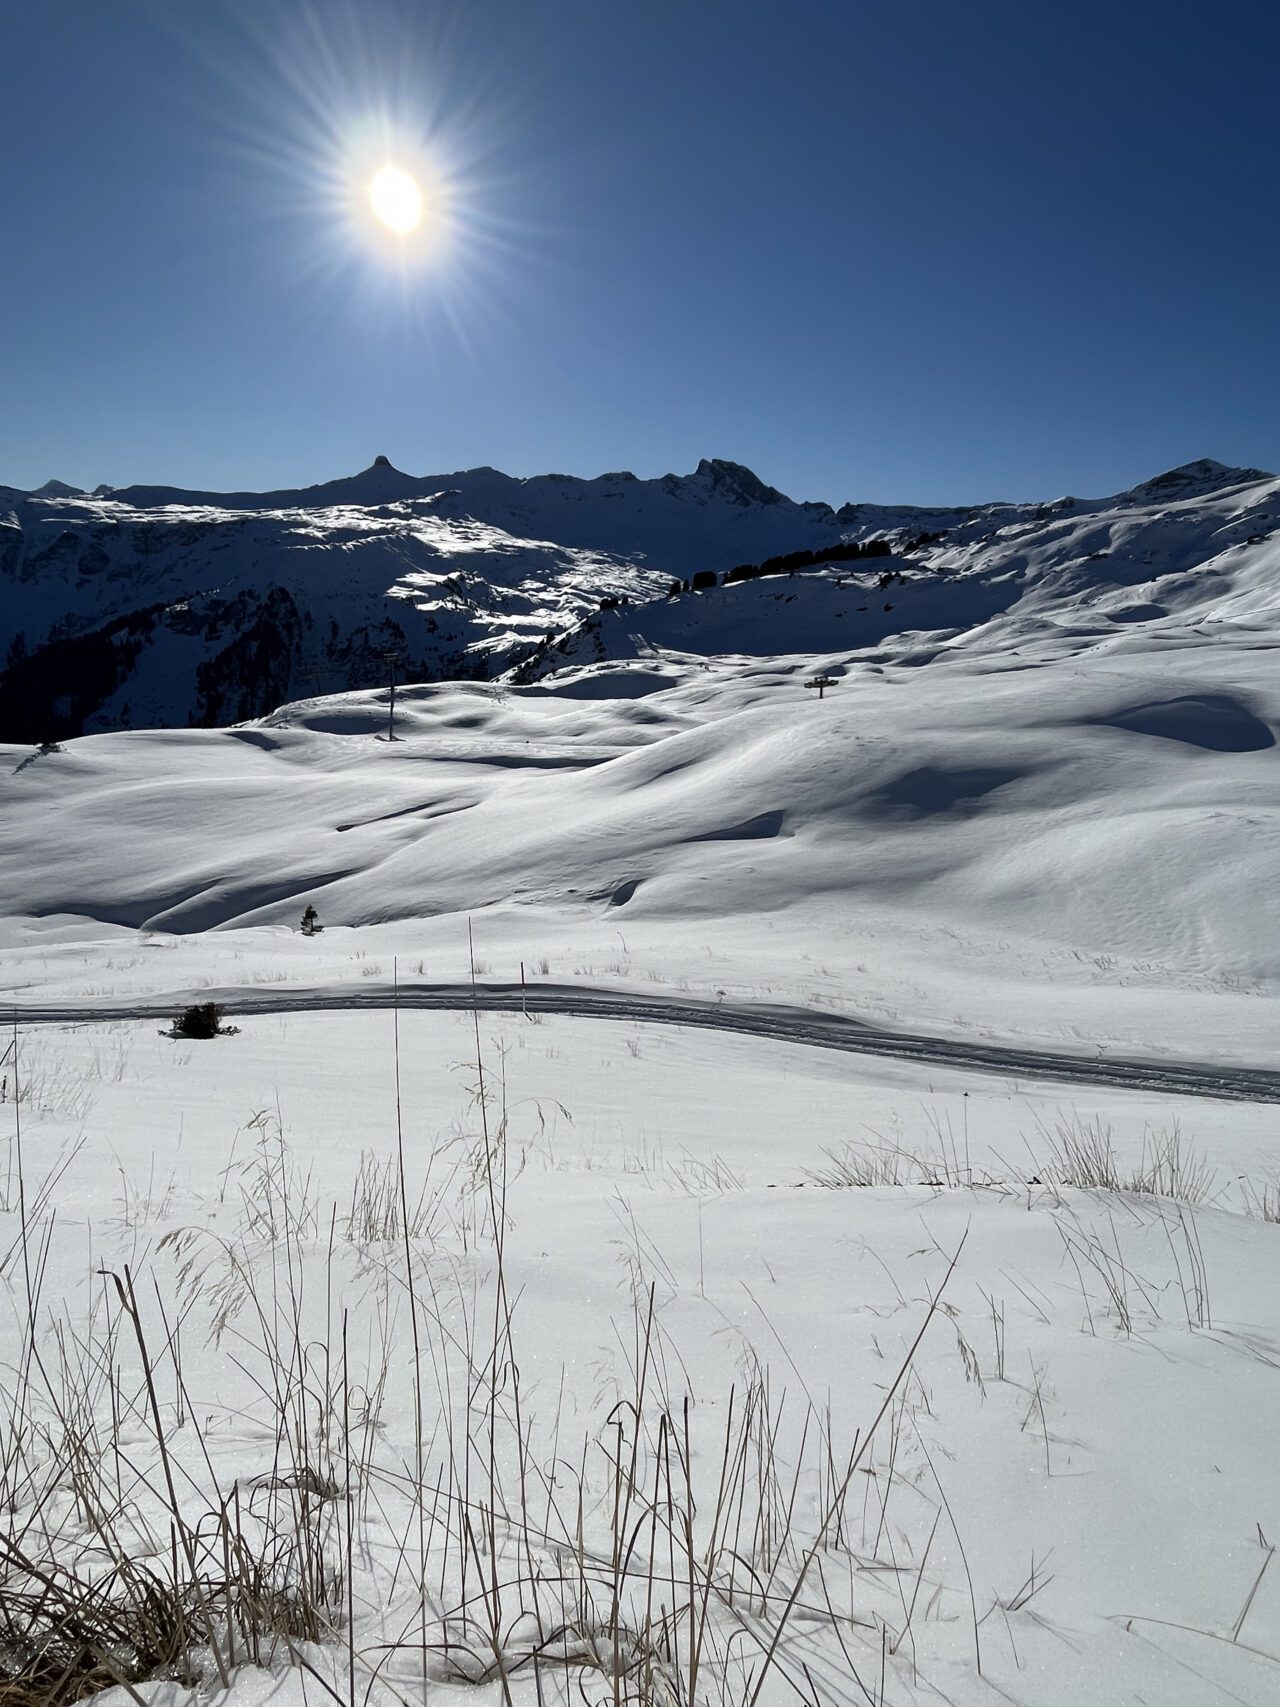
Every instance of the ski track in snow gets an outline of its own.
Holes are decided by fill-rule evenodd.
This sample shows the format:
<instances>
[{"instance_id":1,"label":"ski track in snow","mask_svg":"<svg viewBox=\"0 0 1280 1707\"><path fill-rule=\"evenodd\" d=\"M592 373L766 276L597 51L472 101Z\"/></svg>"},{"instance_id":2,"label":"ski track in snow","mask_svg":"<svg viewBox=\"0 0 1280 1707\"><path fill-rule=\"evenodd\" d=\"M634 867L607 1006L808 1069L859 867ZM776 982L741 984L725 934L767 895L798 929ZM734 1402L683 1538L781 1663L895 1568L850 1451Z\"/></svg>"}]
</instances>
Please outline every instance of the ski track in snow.
<instances>
[{"instance_id":1,"label":"ski track in snow","mask_svg":"<svg viewBox=\"0 0 1280 1707\"><path fill-rule=\"evenodd\" d=\"M922 1065L1127 1090L1260 1103L1280 1102L1280 1071L1104 1055L1085 1056L887 1030L855 1019L795 1008L681 1001L615 991L592 991L562 986L441 984L335 993L302 991L276 995L249 994L233 989L190 991L142 1003L117 1004L13 1006L14 1021L19 1027L165 1019L190 1002L215 1002L229 1018L300 1012L408 1009L517 1012L717 1030L819 1048L905 1060Z\"/></svg>"}]
</instances>

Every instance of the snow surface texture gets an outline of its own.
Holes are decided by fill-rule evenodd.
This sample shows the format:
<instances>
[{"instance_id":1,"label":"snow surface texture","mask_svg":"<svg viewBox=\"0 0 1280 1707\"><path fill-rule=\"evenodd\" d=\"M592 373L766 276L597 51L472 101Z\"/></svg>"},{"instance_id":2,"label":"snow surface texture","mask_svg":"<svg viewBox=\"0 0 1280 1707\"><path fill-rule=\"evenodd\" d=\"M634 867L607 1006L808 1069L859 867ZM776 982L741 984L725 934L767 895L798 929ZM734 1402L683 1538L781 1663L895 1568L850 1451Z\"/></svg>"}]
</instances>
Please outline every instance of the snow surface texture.
<instances>
[{"instance_id":1,"label":"snow surface texture","mask_svg":"<svg viewBox=\"0 0 1280 1707\"><path fill-rule=\"evenodd\" d=\"M130 529L191 527L190 562L156 554L157 587L207 587L218 538L242 592L277 585L279 561L376 611L402 545L480 539L543 577L528 607L554 595L565 644L515 666L522 679L320 694L228 729L107 730L42 749L0 747L0 1001L81 1023L20 1022L0 1094L0 1367L43 1369L15 1415L7 1534L50 1534L62 1560L102 1567L104 1525L140 1560L170 1569L173 1507L160 1469L163 1437L192 1536L309 1537L326 1561L322 1631L249 1652L240 1636L231 1701L628 1700L1259 1704L1280 1692L1280 1187L1266 1104L1106 1083L1109 1059L1274 1069L1280 689L1274 677L1280 488L1270 477L1194 464L1118 498L913 517L792 506L711 464L676 488L607 476L601 483L448 477L464 499L441 499L376 466L349 490L207 500L207 530L188 495L14 496L23 536L46 522L80 539L20 587L30 638L81 609L89 628L130 601L136 561L110 553ZM775 1015L780 1008L1006 1052L1009 1071L834 1052L662 1023L637 997ZM667 596L669 578L838 540L894 537L892 556ZM240 1032L206 1043L100 1012L219 998ZM392 1011L395 993L463 985L508 986L505 1017ZM518 1011L524 986L608 998L626 1018ZM1096 1062L1096 1084L1020 1077L1018 1051ZM160 1402L142 1384L130 1319L105 1276L131 1272ZM703 519L685 558L634 519L685 505ZM723 1460L746 1427L731 1538L716 1535ZM179 667L168 640L139 650L182 706L194 650ZM95 1374L69 1407L57 1373L77 1345ZM97 581L73 568L93 527L108 562ZM95 1486L66 1438L93 1418ZM192 1681L137 1685L155 1703L193 1700ZM591 538L595 510L617 504L616 533Z\"/></svg>"},{"instance_id":2,"label":"snow surface texture","mask_svg":"<svg viewBox=\"0 0 1280 1707\"><path fill-rule=\"evenodd\" d=\"M1059 632L1006 650L989 643L942 647L927 665L891 650L821 660L838 685L817 701L809 656L750 659L588 666L548 688L453 683L400 690L394 742L386 741L386 693L303 701L240 729L99 735L45 753L13 748L0 784L0 877L8 913L5 985L25 1002L74 1002L99 979L71 945L113 931L139 947L123 996L188 989L156 971L168 933L213 932L200 951L209 984L236 986L238 965L307 987L352 979L351 944L371 949L387 983L392 956L425 956L433 979L466 975L460 920L469 915L502 980L546 954L556 965L725 1000L796 1002L907 1029L1133 1054L1272 1065L1277 961L1279 706L1274 643L1260 628L1221 624L1210 639L1170 625L1066 642ZM309 903L328 929L305 942L293 930Z\"/></svg>"}]
</instances>

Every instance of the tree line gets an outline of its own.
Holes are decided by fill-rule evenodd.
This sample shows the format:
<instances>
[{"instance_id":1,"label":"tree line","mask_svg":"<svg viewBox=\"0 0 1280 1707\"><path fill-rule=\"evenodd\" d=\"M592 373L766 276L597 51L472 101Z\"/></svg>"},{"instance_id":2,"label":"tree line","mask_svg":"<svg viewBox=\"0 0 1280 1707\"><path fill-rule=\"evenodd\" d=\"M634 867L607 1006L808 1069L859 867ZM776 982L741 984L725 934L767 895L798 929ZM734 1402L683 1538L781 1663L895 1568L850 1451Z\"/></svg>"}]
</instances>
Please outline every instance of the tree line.
<instances>
[{"instance_id":1,"label":"tree line","mask_svg":"<svg viewBox=\"0 0 1280 1707\"><path fill-rule=\"evenodd\" d=\"M887 539L872 539L863 542L843 541L818 550L802 549L770 557L758 563L747 563L736 565L719 576L713 571L698 572L689 580L672 580L669 589L670 596L689 591L701 591L719 584L727 585L775 575L787 574L820 565L891 556L894 549Z\"/></svg>"}]
</instances>

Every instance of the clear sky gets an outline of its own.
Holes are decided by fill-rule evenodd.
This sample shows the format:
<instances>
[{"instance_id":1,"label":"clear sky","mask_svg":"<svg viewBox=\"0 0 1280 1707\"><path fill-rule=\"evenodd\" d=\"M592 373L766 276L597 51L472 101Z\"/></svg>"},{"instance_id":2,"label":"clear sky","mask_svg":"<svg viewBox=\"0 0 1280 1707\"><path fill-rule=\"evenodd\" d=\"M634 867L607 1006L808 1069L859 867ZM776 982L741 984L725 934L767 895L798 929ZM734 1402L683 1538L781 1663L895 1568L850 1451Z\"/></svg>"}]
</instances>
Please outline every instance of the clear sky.
<instances>
[{"instance_id":1,"label":"clear sky","mask_svg":"<svg viewBox=\"0 0 1280 1707\"><path fill-rule=\"evenodd\" d=\"M414 474L492 463L513 473L688 472L703 455L740 460L797 498L948 501L1106 493L1198 455L1280 469L1280 11L1272 0L842 0L0 0L5 77L0 112L0 484L150 482L227 488L304 484L353 471L381 453ZM375 225L366 186L387 160L413 171L426 189L426 221L403 241Z\"/></svg>"}]
</instances>

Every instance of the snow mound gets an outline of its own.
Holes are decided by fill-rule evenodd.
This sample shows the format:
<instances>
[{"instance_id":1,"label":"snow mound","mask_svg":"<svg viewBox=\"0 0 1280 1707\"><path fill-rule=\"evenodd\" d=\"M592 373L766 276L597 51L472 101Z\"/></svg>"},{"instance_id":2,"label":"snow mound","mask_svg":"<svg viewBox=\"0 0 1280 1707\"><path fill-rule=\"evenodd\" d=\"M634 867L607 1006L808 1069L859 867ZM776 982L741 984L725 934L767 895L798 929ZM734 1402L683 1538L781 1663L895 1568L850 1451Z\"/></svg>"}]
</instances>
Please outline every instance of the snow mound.
<instances>
[{"instance_id":1,"label":"snow mound","mask_svg":"<svg viewBox=\"0 0 1280 1707\"><path fill-rule=\"evenodd\" d=\"M1135 706L1116 713L1105 720L1112 726L1163 739L1180 742L1207 752L1230 753L1261 751L1276 746L1274 731L1235 697L1224 694L1214 695L1189 695Z\"/></svg>"}]
</instances>

